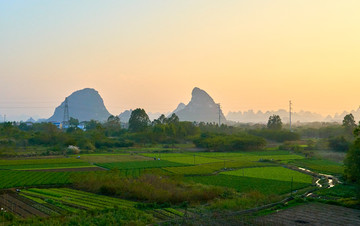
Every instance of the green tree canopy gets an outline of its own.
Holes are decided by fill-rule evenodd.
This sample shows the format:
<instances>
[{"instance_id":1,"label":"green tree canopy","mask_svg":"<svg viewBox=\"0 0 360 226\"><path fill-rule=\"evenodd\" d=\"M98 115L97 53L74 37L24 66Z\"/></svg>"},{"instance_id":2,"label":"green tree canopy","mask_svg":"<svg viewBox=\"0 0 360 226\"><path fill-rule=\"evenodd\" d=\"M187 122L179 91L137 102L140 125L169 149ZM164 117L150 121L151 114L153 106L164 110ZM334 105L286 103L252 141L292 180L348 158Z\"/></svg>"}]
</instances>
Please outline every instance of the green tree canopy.
<instances>
[{"instance_id":1,"label":"green tree canopy","mask_svg":"<svg viewBox=\"0 0 360 226\"><path fill-rule=\"evenodd\" d=\"M110 115L107 120L106 125L106 126L113 127L120 127L120 118L118 116Z\"/></svg>"},{"instance_id":2,"label":"green tree canopy","mask_svg":"<svg viewBox=\"0 0 360 226\"><path fill-rule=\"evenodd\" d=\"M352 133L356 127L356 123L353 115L351 114L347 114L344 118L342 124L349 133L352 134Z\"/></svg>"},{"instance_id":3,"label":"green tree canopy","mask_svg":"<svg viewBox=\"0 0 360 226\"><path fill-rule=\"evenodd\" d=\"M282 128L282 123L281 119L279 115L274 115L270 116L267 124L267 128L273 130L281 130Z\"/></svg>"},{"instance_id":4,"label":"green tree canopy","mask_svg":"<svg viewBox=\"0 0 360 226\"><path fill-rule=\"evenodd\" d=\"M72 127L77 127L79 124L79 120L75 118L71 117L70 117L69 121L69 125Z\"/></svg>"},{"instance_id":5,"label":"green tree canopy","mask_svg":"<svg viewBox=\"0 0 360 226\"><path fill-rule=\"evenodd\" d=\"M132 112L129 121L129 130L132 132L141 132L145 130L149 125L150 124L150 120L144 109L143 109L138 108L133 111Z\"/></svg>"}]
</instances>

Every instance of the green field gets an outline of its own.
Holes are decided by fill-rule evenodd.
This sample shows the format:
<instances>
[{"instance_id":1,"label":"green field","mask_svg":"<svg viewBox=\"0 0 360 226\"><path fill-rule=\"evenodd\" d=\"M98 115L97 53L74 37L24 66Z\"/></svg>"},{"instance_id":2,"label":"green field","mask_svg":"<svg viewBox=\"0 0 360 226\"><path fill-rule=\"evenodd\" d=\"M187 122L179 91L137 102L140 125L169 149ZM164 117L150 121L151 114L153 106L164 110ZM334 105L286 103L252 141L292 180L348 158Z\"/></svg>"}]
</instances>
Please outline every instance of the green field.
<instances>
[{"instance_id":1,"label":"green field","mask_svg":"<svg viewBox=\"0 0 360 226\"><path fill-rule=\"evenodd\" d=\"M264 194L283 194L291 192L291 182L285 181L274 180L266 179L251 177L244 177L222 174L211 176L198 176L188 177L184 178L188 181L191 181L202 184L219 186L237 189L238 192L243 192L258 191ZM294 190L306 187L311 185L309 183L293 182L292 186Z\"/></svg>"},{"instance_id":2,"label":"green field","mask_svg":"<svg viewBox=\"0 0 360 226\"><path fill-rule=\"evenodd\" d=\"M210 174L223 169L226 168L238 168L253 167L257 167L273 165L274 164L268 163L255 162L243 161L227 161L226 159L226 161L211 163L192 166L182 167L168 167L163 169L166 170L172 173L178 174L189 175L203 175Z\"/></svg>"},{"instance_id":3,"label":"green field","mask_svg":"<svg viewBox=\"0 0 360 226\"><path fill-rule=\"evenodd\" d=\"M15 160L0 160L0 169L25 170L46 169L67 168L77 168L88 167L92 167L94 166L86 162L73 158L55 158L53 159L37 159Z\"/></svg>"},{"instance_id":4,"label":"green field","mask_svg":"<svg viewBox=\"0 0 360 226\"><path fill-rule=\"evenodd\" d=\"M246 168L239 170L223 172L220 174L229 175L243 177L248 177L265 179L283 181L291 182L293 180L294 182L311 184L312 182L312 177L309 175L301 173L297 171L292 170L282 167L267 167L265 168L261 167L258 167L254 168Z\"/></svg>"},{"instance_id":5,"label":"green field","mask_svg":"<svg viewBox=\"0 0 360 226\"><path fill-rule=\"evenodd\" d=\"M139 161L154 160L151 158L140 155L126 154L81 154L79 160L86 162L93 163L101 163L120 162L135 161Z\"/></svg>"},{"instance_id":6,"label":"green field","mask_svg":"<svg viewBox=\"0 0 360 226\"><path fill-rule=\"evenodd\" d=\"M61 185L70 183L70 176L76 172L48 172L26 171L4 170L0 170L0 188L4 188L19 187L25 186L46 185Z\"/></svg>"},{"instance_id":7,"label":"green field","mask_svg":"<svg viewBox=\"0 0 360 226\"><path fill-rule=\"evenodd\" d=\"M343 174L344 170L344 168L343 164L332 161L327 160L311 159L300 159L302 160L297 160L289 162L297 166L305 168L318 172L322 173L335 174Z\"/></svg>"},{"instance_id":8,"label":"green field","mask_svg":"<svg viewBox=\"0 0 360 226\"><path fill-rule=\"evenodd\" d=\"M161 154L143 154L145 155L143 156L160 158L161 160L165 160L173 162L181 163L186 164L194 164L192 165L198 164L202 164L216 162L220 162L223 160L219 159L203 157L197 154L191 154L187 153L183 154L174 153L163 153Z\"/></svg>"},{"instance_id":9,"label":"green field","mask_svg":"<svg viewBox=\"0 0 360 226\"><path fill-rule=\"evenodd\" d=\"M199 183L226 187L233 188L240 192L248 192L254 190L267 194L281 194L290 192L292 182L293 190L298 189L306 187L312 185L312 177L308 175L282 167L260 167L244 168L239 170L222 172L218 175L208 176L201 176L187 177L186 179Z\"/></svg>"},{"instance_id":10,"label":"green field","mask_svg":"<svg viewBox=\"0 0 360 226\"><path fill-rule=\"evenodd\" d=\"M187 166L187 164L180 163L167 161L165 160L154 160L150 161L137 161L123 162L103 163L95 164L97 165L104 168L111 169L118 169L123 170L136 169L155 168L168 167Z\"/></svg>"},{"instance_id":11,"label":"green field","mask_svg":"<svg viewBox=\"0 0 360 226\"><path fill-rule=\"evenodd\" d=\"M200 152L195 154L193 153L165 153L143 154L144 156L151 157L162 158L160 159L176 162L191 164L201 164L217 162L223 162L224 160L241 161L243 162L248 161L252 161L252 162L264 160L290 160L303 159L303 156L291 154L287 151L263 151L261 152Z\"/></svg>"},{"instance_id":12,"label":"green field","mask_svg":"<svg viewBox=\"0 0 360 226\"><path fill-rule=\"evenodd\" d=\"M52 158L34 159L32 158L15 160L15 159L0 160L0 166L5 165L15 165L42 164L55 164L74 163L78 163L83 162L80 160L75 158L75 157L73 158Z\"/></svg>"}]
</instances>

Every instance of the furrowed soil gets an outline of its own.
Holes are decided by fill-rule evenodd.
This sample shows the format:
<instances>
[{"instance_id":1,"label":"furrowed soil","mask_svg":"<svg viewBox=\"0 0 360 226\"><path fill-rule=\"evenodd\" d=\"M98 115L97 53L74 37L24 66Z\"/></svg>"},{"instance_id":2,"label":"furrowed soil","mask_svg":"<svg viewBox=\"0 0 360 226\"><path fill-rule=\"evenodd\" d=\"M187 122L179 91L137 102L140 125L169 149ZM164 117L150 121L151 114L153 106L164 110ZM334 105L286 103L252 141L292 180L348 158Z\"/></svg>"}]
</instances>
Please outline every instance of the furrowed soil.
<instances>
[{"instance_id":1,"label":"furrowed soil","mask_svg":"<svg viewBox=\"0 0 360 226\"><path fill-rule=\"evenodd\" d=\"M6 193L1 195L0 196L0 207L19 216L24 218L36 216L41 217L48 217L48 215L38 210L26 203L17 198L17 194Z\"/></svg>"},{"instance_id":2,"label":"furrowed soil","mask_svg":"<svg viewBox=\"0 0 360 226\"><path fill-rule=\"evenodd\" d=\"M360 225L360 210L354 209L338 206L319 203L311 203L288 208L284 210L264 216L260 217L256 219L256 225Z\"/></svg>"}]
</instances>

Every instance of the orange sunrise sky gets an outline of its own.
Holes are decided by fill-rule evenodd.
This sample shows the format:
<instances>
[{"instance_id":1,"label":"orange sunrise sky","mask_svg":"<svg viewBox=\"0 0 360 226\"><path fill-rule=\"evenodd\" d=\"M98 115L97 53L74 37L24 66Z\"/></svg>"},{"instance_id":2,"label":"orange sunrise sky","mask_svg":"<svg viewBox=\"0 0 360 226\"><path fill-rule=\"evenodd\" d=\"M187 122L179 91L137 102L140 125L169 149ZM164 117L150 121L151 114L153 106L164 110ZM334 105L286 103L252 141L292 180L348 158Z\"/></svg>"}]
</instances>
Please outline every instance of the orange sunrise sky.
<instances>
[{"instance_id":1,"label":"orange sunrise sky","mask_svg":"<svg viewBox=\"0 0 360 226\"><path fill-rule=\"evenodd\" d=\"M360 106L360 1L318 0L271 1L263 0L220 0L136 1L0 1L0 116L5 114L10 118L18 118L22 115L48 118L65 97L77 90L88 87L98 90L111 114L118 114L125 110L140 107L149 112L171 112L180 102L189 103L193 87L204 89L216 102L220 102L225 115L230 111L287 109L289 99L294 103L294 111L306 110L326 115L356 109Z\"/></svg>"}]
</instances>

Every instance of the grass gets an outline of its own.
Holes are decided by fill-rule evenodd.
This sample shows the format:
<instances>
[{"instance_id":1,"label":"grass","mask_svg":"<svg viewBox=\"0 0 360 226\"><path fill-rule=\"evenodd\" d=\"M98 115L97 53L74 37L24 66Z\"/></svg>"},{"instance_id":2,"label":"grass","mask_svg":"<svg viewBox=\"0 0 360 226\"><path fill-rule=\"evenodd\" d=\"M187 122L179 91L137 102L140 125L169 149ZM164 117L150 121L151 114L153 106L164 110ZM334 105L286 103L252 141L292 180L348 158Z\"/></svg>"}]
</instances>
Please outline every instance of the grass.
<instances>
[{"instance_id":1,"label":"grass","mask_svg":"<svg viewBox=\"0 0 360 226\"><path fill-rule=\"evenodd\" d=\"M99 166L108 169L117 169L122 170L135 169L154 168L169 167L186 166L186 164L174 162L172 162L164 160L153 160L151 161L142 161L122 162L105 163L95 164Z\"/></svg>"},{"instance_id":2,"label":"grass","mask_svg":"<svg viewBox=\"0 0 360 226\"><path fill-rule=\"evenodd\" d=\"M297 171L292 170L282 167L257 167L255 168L247 168L239 170L223 172L220 174L229 175L243 177L248 177L266 179L282 181L290 182L293 180L294 182L311 184L312 182L312 177L306 174L301 173Z\"/></svg>"},{"instance_id":3,"label":"grass","mask_svg":"<svg viewBox=\"0 0 360 226\"><path fill-rule=\"evenodd\" d=\"M314 171L322 173L337 174L343 174L344 170L344 168L343 164L328 160L312 159L300 159L302 160L297 160L289 162L297 166L303 167Z\"/></svg>"}]
</instances>

